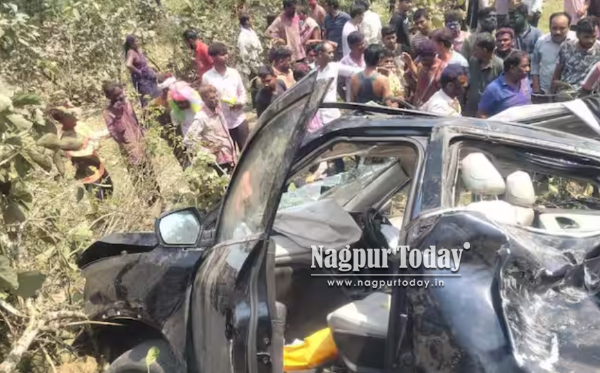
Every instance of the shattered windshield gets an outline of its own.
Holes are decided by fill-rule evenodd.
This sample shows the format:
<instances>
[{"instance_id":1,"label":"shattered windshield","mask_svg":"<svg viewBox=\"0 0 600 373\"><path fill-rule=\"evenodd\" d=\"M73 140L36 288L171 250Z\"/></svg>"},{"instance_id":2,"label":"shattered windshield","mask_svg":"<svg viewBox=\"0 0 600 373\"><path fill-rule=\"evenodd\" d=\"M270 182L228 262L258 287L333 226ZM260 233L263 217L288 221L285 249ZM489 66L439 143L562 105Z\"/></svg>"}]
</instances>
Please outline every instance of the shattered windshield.
<instances>
[{"instance_id":1,"label":"shattered windshield","mask_svg":"<svg viewBox=\"0 0 600 373\"><path fill-rule=\"evenodd\" d=\"M355 197L359 192L376 179L386 170L396 162L396 158L384 158L380 163L369 163L365 162L365 158L361 158L356 162L350 162L345 160L348 164L343 172L324 177L320 180L312 181L310 179L313 173L309 173L304 179L301 177L308 173L305 170L299 173L300 176L293 178L287 191L282 196L278 210L282 210L288 208L300 205L307 202L316 201L329 198L335 200L338 205L343 206Z\"/></svg>"}]
</instances>

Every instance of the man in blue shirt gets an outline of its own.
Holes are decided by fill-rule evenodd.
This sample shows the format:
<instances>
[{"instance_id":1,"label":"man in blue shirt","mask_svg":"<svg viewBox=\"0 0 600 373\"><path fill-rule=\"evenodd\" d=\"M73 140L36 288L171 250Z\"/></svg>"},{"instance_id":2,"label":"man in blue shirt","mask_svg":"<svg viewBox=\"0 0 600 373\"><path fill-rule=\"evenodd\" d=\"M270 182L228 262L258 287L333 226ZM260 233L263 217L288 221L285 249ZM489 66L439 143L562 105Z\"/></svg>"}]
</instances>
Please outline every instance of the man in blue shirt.
<instances>
[{"instance_id":1,"label":"man in blue shirt","mask_svg":"<svg viewBox=\"0 0 600 373\"><path fill-rule=\"evenodd\" d=\"M335 60L338 61L343 57L342 40L342 36L344 25L352 18L346 13L339 10L339 0L325 0L325 9L327 13L324 23L324 39L334 42L337 45L336 50Z\"/></svg>"},{"instance_id":2,"label":"man in blue shirt","mask_svg":"<svg viewBox=\"0 0 600 373\"><path fill-rule=\"evenodd\" d=\"M495 115L511 107L531 104L531 86L528 78L529 70L529 59L527 51L515 50L508 55L504 61L504 71L498 78L488 85L483 94L479 103L477 116L481 118L487 118Z\"/></svg>"}]
</instances>

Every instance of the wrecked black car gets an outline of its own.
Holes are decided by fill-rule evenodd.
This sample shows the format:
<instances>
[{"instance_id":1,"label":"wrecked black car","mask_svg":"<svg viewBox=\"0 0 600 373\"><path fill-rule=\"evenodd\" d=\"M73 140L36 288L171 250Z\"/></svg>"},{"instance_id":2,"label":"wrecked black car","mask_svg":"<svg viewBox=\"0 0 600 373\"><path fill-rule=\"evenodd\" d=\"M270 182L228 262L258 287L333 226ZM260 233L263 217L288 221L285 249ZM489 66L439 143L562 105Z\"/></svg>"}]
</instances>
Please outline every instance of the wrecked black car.
<instances>
[{"instance_id":1,"label":"wrecked black car","mask_svg":"<svg viewBox=\"0 0 600 373\"><path fill-rule=\"evenodd\" d=\"M155 233L115 233L95 243L83 253L78 263L86 280L84 296L89 319L106 322L83 331L75 343L86 353L104 356L110 364L109 372L208 372L213 373L294 371L285 355L295 340L305 340L323 330L329 335L311 348L316 358L305 363L303 368L341 372L421 372L425 373L494 372L597 372L600 366L600 314L596 298L599 280L600 220L600 143L596 140L532 125L523 125L468 118L444 118L419 112L351 104L322 104L328 81L317 81L313 72L282 96L264 113L245 148L217 214L204 215L192 208L168 212L156 221ZM313 267L312 247L373 249L399 246L465 248L458 271L400 268L400 252L390 249L389 268L348 271ZM352 111L313 134L305 135L306 125L319 108L343 108ZM396 286L390 279L416 280L426 277L445 286ZM338 164L320 177L314 177L321 164ZM160 351L148 365L146 357L153 346ZM329 346L331 354L314 353L323 345ZM329 282L341 278L352 282Z\"/></svg>"}]
</instances>

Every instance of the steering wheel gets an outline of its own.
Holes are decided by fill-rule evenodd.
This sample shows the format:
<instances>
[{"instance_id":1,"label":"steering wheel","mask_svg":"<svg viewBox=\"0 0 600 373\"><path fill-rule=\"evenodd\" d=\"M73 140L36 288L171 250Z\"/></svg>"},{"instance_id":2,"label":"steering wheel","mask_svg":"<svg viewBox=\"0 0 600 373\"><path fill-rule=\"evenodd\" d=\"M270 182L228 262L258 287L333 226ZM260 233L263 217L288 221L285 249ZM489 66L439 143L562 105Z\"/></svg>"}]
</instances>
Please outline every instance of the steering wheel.
<instances>
[{"instance_id":1,"label":"steering wheel","mask_svg":"<svg viewBox=\"0 0 600 373\"><path fill-rule=\"evenodd\" d=\"M391 222L382 214L378 210L373 208L369 208L363 215L364 231L364 236L368 243L374 247L381 248L389 249L389 243L381 231L381 225L384 224L391 225Z\"/></svg>"}]
</instances>

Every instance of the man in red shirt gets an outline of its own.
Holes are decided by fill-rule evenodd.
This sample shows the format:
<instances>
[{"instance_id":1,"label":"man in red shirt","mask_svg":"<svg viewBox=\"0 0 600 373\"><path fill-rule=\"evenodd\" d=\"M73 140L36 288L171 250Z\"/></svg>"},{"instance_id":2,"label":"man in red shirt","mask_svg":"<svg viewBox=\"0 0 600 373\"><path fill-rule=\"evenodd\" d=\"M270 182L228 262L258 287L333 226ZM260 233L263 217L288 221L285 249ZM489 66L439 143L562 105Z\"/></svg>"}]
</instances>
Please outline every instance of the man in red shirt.
<instances>
[{"instance_id":1,"label":"man in red shirt","mask_svg":"<svg viewBox=\"0 0 600 373\"><path fill-rule=\"evenodd\" d=\"M184 38L186 42L191 49L195 51L195 59L197 67L198 81L201 82L203 74L213 67L213 62L211 58L208 53L208 47L199 37L196 31L191 29L184 32Z\"/></svg>"}]
</instances>

